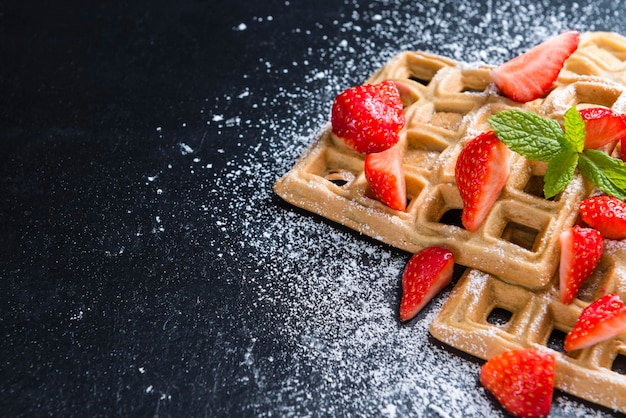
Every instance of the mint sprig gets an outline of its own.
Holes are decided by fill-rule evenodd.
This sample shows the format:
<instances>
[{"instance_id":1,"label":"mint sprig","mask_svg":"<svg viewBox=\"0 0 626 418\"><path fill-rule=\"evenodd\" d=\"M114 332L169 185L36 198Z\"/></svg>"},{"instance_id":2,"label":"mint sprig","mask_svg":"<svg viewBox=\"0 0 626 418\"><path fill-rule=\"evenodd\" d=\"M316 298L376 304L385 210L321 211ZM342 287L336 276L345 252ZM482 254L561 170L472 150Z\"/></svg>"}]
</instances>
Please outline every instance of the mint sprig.
<instances>
[{"instance_id":1,"label":"mint sprig","mask_svg":"<svg viewBox=\"0 0 626 418\"><path fill-rule=\"evenodd\" d=\"M547 162L548 166L544 180L544 196L550 198L563 191L573 178L576 169L595 186L607 194L626 201L626 164L620 160L611 157L605 152L589 149L584 149L585 123L576 108L572 107L564 115L563 129L556 121L542 117L536 114L515 109L505 110L489 117L488 119L498 138L512 150L531 160Z\"/></svg>"}]
</instances>

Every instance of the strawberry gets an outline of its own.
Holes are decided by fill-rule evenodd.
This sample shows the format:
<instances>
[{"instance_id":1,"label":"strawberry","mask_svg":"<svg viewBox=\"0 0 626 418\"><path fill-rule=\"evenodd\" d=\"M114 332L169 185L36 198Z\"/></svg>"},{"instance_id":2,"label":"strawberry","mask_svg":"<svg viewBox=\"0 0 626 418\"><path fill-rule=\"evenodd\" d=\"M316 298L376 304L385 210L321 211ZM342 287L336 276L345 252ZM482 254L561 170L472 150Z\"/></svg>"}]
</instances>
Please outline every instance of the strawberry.
<instances>
[{"instance_id":1,"label":"strawberry","mask_svg":"<svg viewBox=\"0 0 626 418\"><path fill-rule=\"evenodd\" d=\"M456 182L463 202L462 224L468 231L472 232L478 229L498 198L507 180L510 170L509 161L510 157L508 147L498 139L492 130L479 135L465 145L461 151L456 162L455 173Z\"/></svg>"},{"instance_id":2,"label":"strawberry","mask_svg":"<svg viewBox=\"0 0 626 418\"><path fill-rule=\"evenodd\" d=\"M578 110L585 124L585 148L597 149L626 137L626 121L622 115L606 108L595 107Z\"/></svg>"},{"instance_id":3,"label":"strawberry","mask_svg":"<svg viewBox=\"0 0 626 418\"><path fill-rule=\"evenodd\" d=\"M399 312L399 319L402 321L407 321L415 317L423 307L439 293L444 288L450 283L453 274L454 264L454 259L453 255L449 250L439 247L428 247L413 255L407 264L403 272L402 279L402 297Z\"/></svg>"},{"instance_id":4,"label":"strawberry","mask_svg":"<svg viewBox=\"0 0 626 418\"><path fill-rule=\"evenodd\" d=\"M551 88L558 77L566 59L577 49L579 43L580 35L577 31L566 31L557 36L547 40L524 53L504 63L492 70L491 77L495 84L505 96L515 101L524 103L542 97Z\"/></svg>"},{"instance_id":5,"label":"strawberry","mask_svg":"<svg viewBox=\"0 0 626 418\"><path fill-rule=\"evenodd\" d=\"M626 307L618 295L614 294L609 294L595 300L583 310L577 321L572 329L565 338L564 345L564 349L568 352L588 347L602 341L610 339L626 331Z\"/></svg>"},{"instance_id":6,"label":"strawberry","mask_svg":"<svg viewBox=\"0 0 626 418\"><path fill-rule=\"evenodd\" d=\"M393 147L385 151L366 155L364 169L366 179L373 193L381 202L394 209L401 211L405 211L407 202L406 183L402 162L402 156L398 147Z\"/></svg>"},{"instance_id":7,"label":"strawberry","mask_svg":"<svg viewBox=\"0 0 626 418\"><path fill-rule=\"evenodd\" d=\"M577 225L564 231L560 235L560 240L561 254L559 271L560 283L560 295L562 303L569 304L576 297L583 282L588 278L599 263L603 250L603 240L599 231L591 228L584 228Z\"/></svg>"},{"instance_id":8,"label":"strawberry","mask_svg":"<svg viewBox=\"0 0 626 418\"><path fill-rule=\"evenodd\" d=\"M613 197L603 195L588 198L581 202L580 207L580 215L582 220L591 227L598 230L604 238L619 240L626 238L626 202Z\"/></svg>"},{"instance_id":9,"label":"strawberry","mask_svg":"<svg viewBox=\"0 0 626 418\"><path fill-rule=\"evenodd\" d=\"M482 385L495 396L498 401L508 412L519 417L546 417L550 412L554 387L555 359L554 355L547 351L542 351L531 347L522 349L504 351L488 360L481 368L479 379Z\"/></svg>"},{"instance_id":10,"label":"strawberry","mask_svg":"<svg viewBox=\"0 0 626 418\"><path fill-rule=\"evenodd\" d=\"M357 86L347 89L335 98L332 108L331 121L333 134L342 139L348 146L361 153L374 153L384 151L398 142L399 138L399 132L405 124L405 120L401 98L395 83L391 81L384 81L378 84Z\"/></svg>"}]
</instances>

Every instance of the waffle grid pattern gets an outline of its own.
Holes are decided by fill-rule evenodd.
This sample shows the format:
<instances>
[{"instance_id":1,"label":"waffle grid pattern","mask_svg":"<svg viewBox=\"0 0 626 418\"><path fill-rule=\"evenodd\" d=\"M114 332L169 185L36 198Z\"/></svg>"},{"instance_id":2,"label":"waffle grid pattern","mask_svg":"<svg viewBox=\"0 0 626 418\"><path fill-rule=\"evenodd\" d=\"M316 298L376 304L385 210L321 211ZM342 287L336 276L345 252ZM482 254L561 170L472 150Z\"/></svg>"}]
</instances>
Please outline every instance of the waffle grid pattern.
<instances>
[{"instance_id":1,"label":"waffle grid pattern","mask_svg":"<svg viewBox=\"0 0 626 418\"><path fill-rule=\"evenodd\" d=\"M626 38L614 33L594 32L583 34L578 50L568 59L554 87L544 98L522 105L501 97L491 82L489 66L466 64L423 52L403 52L393 58L366 82L375 83L389 78L397 82L405 108L406 123L397 146L402 150L409 203L404 213L390 209L373 197L363 173L364 156L349 149L325 127L312 146L301 157L291 170L276 182L273 190L287 202L398 248L414 253L426 247L436 245L447 247L453 252L457 263L468 267L431 326L433 336L451 346L485 360L504 350L534 345L553 350L557 357L556 388L626 414L626 334L577 353L563 353L562 341L585 306L601 294L616 292L626 301L626 251L624 242L607 241L605 254L599 267L572 304L563 306L558 296L559 233L577 223L579 202L595 192L589 183L577 175L561 194L548 201L542 194L545 166L513 153L511 173L503 192L480 229L473 234L460 227L461 199L453 177L456 157L466 142L489 128L487 118L501 110L518 107L560 121L570 106L603 106L626 113ZM493 319L494 313L504 313L506 317ZM618 147L612 151L617 157L622 152Z\"/></svg>"}]
</instances>

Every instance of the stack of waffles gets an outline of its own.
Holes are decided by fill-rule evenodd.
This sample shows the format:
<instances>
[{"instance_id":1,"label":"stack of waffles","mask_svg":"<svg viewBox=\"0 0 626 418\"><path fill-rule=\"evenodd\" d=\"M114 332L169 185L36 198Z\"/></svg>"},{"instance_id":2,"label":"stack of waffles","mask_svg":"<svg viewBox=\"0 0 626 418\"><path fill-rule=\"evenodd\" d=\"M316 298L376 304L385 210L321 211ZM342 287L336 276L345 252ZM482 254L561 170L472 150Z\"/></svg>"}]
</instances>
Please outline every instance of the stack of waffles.
<instances>
[{"instance_id":1,"label":"stack of waffles","mask_svg":"<svg viewBox=\"0 0 626 418\"><path fill-rule=\"evenodd\" d=\"M626 113L626 38L613 33L595 32L583 34L578 49L567 61L553 89L543 98L524 104L505 99L493 86L488 65L470 65L424 52L404 52L393 58L369 79L368 84L394 79L400 87L407 122L400 134L399 148L403 151L403 162L409 203L405 212L393 210L374 198L363 173L364 156L347 147L326 128L290 171L275 183L275 192L288 202L398 248L413 253L430 246L442 246L452 250L456 263L468 267L429 329L434 336L445 343L479 358L487 359L505 350L536 345L555 352L556 362L555 388L618 411L626 412L626 334L567 355L563 349L563 338L573 326L583 308L600 295L614 292L626 301L626 242L606 240L602 261L572 304L560 303L558 284L559 234L577 223L579 203L597 191L578 174L562 193L551 199L543 197L543 181L546 165L514 154L509 177L501 195L478 231L470 232L461 227L460 216L463 206L454 175L457 156L466 143L480 133L490 129L487 118L501 110L517 108L559 121L570 107L601 106ZM618 146L612 152L615 157L622 153Z\"/></svg>"}]
</instances>

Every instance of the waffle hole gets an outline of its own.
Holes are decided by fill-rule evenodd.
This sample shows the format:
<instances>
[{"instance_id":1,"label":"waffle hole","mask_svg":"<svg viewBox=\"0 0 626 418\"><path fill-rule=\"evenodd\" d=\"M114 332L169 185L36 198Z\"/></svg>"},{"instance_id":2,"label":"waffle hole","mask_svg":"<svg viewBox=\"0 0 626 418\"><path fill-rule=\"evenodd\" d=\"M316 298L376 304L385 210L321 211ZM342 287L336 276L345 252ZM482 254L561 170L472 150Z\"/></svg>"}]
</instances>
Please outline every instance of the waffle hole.
<instances>
[{"instance_id":1,"label":"waffle hole","mask_svg":"<svg viewBox=\"0 0 626 418\"><path fill-rule=\"evenodd\" d=\"M532 175L529 179L527 183L524 188L524 192L544 199L544 177L542 176Z\"/></svg>"},{"instance_id":2,"label":"waffle hole","mask_svg":"<svg viewBox=\"0 0 626 418\"><path fill-rule=\"evenodd\" d=\"M624 375L626 375L626 354L619 353L616 357L612 364L611 370L617 373Z\"/></svg>"},{"instance_id":3,"label":"waffle hole","mask_svg":"<svg viewBox=\"0 0 626 418\"><path fill-rule=\"evenodd\" d=\"M499 326L503 326L510 322L513 314L507 310L502 308L496 307L491 311L486 320L490 324Z\"/></svg>"},{"instance_id":4,"label":"waffle hole","mask_svg":"<svg viewBox=\"0 0 626 418\"><path fill-rule=\"evenodd\" d=\"M327 180L339 187L343 188L349 186L355 178L355 175L351 172L347 170L330 170L322 176Z\"/></svg>"},{"instance_id":5,"label":"waffle hole","mask_svg":"<svg viewBox=\"0 0 626 418\"><path fill-rule=\"evenodd\" d=\"M458 227L463 228L462 221L462 209L451 208L444 213L439 220L439 223L447 225L457 226Z\"/></svg>"},{"instance_id":6,"label":"waffle hole","mask_svg":"<svg viewBox=\"0 0 626 418\"><path fill-rule=\"evenodd\" d=\"M564 346L564 342L566 337L566 333L558 329L553 329L548 339L547 343L547 347L553 350L558 352L565 353Z\"/></svg>"},{"instance_id":7,"label":"waffle hole","mask_svg":"<svg viewBox=\"0 0 626 418\"><path fill-rule=\"evenodd\" d=\"M508 222L502 233L502 238L512 243L528 250L533 251L539 231L533 228L513 222Z\"/></svg>"},{"instance_id":8,"label":"waffle hole","mask_svg":"<svg viewBox=\"0 0 626 418\"><path fill-rule=\"evenodd\" d=\"M428 86L431 80L429 79L420 78L414 75L412 75L408 78L411 80L424 86Z\"/></svg>"}]
</instances>

